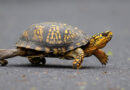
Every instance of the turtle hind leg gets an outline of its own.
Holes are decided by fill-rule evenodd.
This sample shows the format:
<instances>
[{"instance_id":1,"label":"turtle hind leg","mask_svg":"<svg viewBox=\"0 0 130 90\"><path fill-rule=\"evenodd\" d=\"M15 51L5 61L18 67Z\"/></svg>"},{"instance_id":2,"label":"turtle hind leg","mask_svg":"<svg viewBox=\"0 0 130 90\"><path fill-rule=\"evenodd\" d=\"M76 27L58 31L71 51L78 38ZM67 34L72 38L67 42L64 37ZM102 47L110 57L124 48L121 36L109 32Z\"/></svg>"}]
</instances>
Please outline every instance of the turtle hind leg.
<instances>
[{"instance_id":1,"label":"turtle hind leg","mask_svg":"<svg viewBox=\"0 0 130 90\"><path fill-rule=\"evenodd\" d=\"M21 53L18 52L21 52L17 49L0 49L0 63L3 67L4 66L8 64L8 62L7 60L4 59L6 59L17 56Z\"/></svg>"},{"instance_id":2,"label":"turtle hind leg","mask_svg":"<svg viewBox=\"0 0 130 90\"><path fill-rule=\"evenodd\" d=\"M45 65L46 61L47 60L43 57L39 56L28 56L28 59L31 64L36 65L40 64Z\"/></svg>"},{"instance_id":3,"label":"turtle hind leg","mask_svg":"<svg viewBox=\"0 0 130 90\"><path fill-rule=\"evenodd\" d=\"M0 60L1 67L2 66L6 66L8 63L8 61L3 59L4 60Z\"/></svg>"},{"instance_id":4,"label":"turtle hind leg","mask_svg":"<svg viewBox=\"0 0 130 90\"><path fill-rule=\"evenodd\" d=\"M99 49L95 51L94 54L98 59L101 63L102 65L106 65L108 62L108 55L106 55L104 51L100 49Z\"/></svg>"},{"instance_id":5,"label":"turtle hind leg","mask_svg":"<svg viewBox=\"0 0 130 90\"><path fill-rule=\"evenodd\" d=\"M72 51L67 53L65 57L67 57L67 58L69 57L72 58L70 57L74 58L73 64L73 68L77 69L81 68L81 65L83 61L84 57L84 51L80 48L78 48Z\"/></svg>"}]
</instances>

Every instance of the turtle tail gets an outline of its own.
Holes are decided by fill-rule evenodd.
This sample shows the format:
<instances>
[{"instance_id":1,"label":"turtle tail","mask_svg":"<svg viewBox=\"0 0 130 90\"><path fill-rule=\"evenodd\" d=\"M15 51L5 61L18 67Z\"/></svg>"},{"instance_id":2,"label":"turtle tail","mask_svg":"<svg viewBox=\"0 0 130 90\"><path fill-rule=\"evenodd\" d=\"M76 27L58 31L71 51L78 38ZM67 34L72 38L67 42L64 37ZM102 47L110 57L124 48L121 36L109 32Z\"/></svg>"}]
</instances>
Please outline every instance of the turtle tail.
<instances>
[{"instance_id":1,"label":"turtle tail","mask_svg":"<svg viewBox=\"0 0 130 90\"><path fill-rule=\"evenodd\" d=\"M19 55L19 50L17 49L0 49L0 60L6 59L9 58L14 57Z\"/></svg>"}]
</instances>

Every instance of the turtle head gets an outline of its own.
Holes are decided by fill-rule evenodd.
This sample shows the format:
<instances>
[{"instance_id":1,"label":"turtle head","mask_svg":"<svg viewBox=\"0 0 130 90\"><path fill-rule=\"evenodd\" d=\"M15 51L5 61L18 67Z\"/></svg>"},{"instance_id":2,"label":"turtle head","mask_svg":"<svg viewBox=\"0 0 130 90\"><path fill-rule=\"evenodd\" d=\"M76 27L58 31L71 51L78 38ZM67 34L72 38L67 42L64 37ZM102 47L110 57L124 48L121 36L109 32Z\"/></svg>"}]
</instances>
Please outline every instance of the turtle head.
<instances>
[{"instance_id":1,"label":"turtle head","mask_svg":"<svg viewBox=\"0 0 130 90\"><path fill-rule=\"evenodd\" d=\"M99 49L105 47L108 42L112 39L112 32L110 31L107 31L93 35L91 39L90 40L90 44L93 46L97 47Z\"/></svg>"}]
</instances>

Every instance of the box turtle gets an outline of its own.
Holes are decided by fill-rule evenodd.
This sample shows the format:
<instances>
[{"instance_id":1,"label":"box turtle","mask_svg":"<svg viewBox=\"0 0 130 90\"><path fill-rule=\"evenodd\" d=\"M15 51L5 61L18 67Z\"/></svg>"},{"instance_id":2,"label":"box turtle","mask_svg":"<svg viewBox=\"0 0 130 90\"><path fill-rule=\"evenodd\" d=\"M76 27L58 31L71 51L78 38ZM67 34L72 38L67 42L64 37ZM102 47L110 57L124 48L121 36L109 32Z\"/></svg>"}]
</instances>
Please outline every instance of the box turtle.
<instances>
[{"instance_id":1,"label":"box turtle","mask_svg":"<svg viewBox=\"0 0 130 90\"><path fill-rule=\"evenodd\" d=\"M107 43L111 40L112 36L112 32L107 30L107 31L93 35L92 37L87 36L84 32L76 27L62 23L52 22L43 22L45 23L34 24L30 26L27 30L25 30L16 43L16 49L0 49L0 64L3 66L8 64L7 60L5 60L5 59L17 56L20 56L27 57L29 61L33 64L45 64L46 62L45 57L53 57L65 59L70 60L74 60L73 63L73 68L77 68L77 69L81 67L81 63L83 62L84 58L84 57L88 57L92 55L96 56L101 63L101 64L106 65L108 60L108 57L102 49L102 48L106 46Z\"/></svg>"}]
</instances>

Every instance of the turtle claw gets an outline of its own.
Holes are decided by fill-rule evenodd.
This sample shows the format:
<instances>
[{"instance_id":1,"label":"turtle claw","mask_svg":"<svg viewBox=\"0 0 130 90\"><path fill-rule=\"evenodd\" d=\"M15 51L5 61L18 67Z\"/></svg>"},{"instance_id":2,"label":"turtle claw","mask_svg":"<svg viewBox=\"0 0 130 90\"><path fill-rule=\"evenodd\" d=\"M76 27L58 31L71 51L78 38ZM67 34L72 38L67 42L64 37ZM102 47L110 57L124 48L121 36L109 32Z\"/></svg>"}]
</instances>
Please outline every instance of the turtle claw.
<instances>
[{"instance_id":1,"label":"turtle claw","mask_svg":"<svg viewBox=\"0 0 130 90\"><path fill-rule=\"evenodd\" d=\"M73 64L73 69L78 69L77 65L75 64Z\"/></svg>"},{"instance_id":2,"label":"turtle claw","mask_svg":"<svg viewBox=\"0 0 130 90\"><path fill-rule=\"evenodd\" d=\"M75 64L73 64L73 69L80 69L82 66L81 65L79 66Z\"/></svg>"},{"instance_id":3,"label":"turtle claw","mask_svg":"<svg viewBox=\"0 0 130 90\"><path fill-rule=\"evenodd\" d=\"M2 66L6 66L8 63L8 61L6 60L0 60L1 67Z\"/></svg>"}]
</instances>

